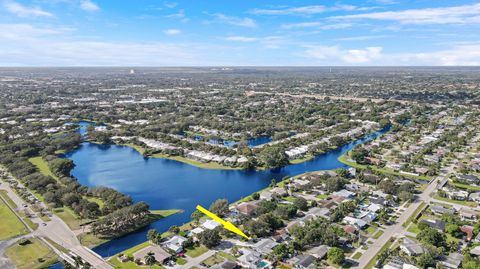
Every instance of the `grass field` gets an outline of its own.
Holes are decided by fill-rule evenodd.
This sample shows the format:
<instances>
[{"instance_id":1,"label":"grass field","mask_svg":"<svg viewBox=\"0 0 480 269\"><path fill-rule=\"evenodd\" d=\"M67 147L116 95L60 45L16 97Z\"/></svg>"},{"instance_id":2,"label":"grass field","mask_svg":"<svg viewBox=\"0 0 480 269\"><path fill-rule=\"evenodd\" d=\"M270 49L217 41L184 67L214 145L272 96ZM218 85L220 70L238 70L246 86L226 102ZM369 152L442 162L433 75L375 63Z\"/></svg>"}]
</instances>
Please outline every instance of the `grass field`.
<instances>
[{"instance_id":1,"label":"grass field","mask_svg":"<svg viewBox=\"0 0 480 269\"><path fill-rule=\"evenodd\" d=\"M0 199L0 241L24 234L28 233L27 228L23 224L17 217L4 202L4 201Z\"/></svg>"},{"instance_id":2,"label":"grass field","mask_svg":"<svg viewBox=\"0 0 480 269\"><path fill-rule=\"evenodd\" d=\"M448 183L456 187L463 189L465 189L473 191L480 191L480 186L473 186L465 184L459 183L450 182Z\"/></svg>"},{"instance_id":3,"label":"grass field","mask_svg":"<svg viewBox=\"0 0 480 269\"><path fill-rule=\"evenodd\" d=\"M30 238L31 243L23 246L16 244L12 245L5 251L5 255L15 264L18 269L36 269L45 268L53 264L58 260L56 254L43 244L39 239L35 238Z\"/></svg>"},{"instance_id":4,"label":"grass field","mask_svg":"<svg viewBox=\"0 0 480 269\"><path fill-rule=\"evenodd\" d=\"M38 169L43 175L52 177L53 178L58 181L58 177L54 174L53 173L50 169L47 162L41 157L40 156L38 157L34 157L29 159L29 163L30 162L35 165Z\"/></svg>"},{"instance_id":5,"label":"grass field","mask_svg":"<svg viewBox=\"0 0 480 269\"><path fill-rule=\"evenodd\" d=\"M207 252L209 250L206 247L201 245L201 246L193 248L191 248L187 249L186 254L188 256L194 258L199 256Z\"/></svg>"},{"instance_id":6,"label":"grass field","mask_svg":"<svg viewBox=\"0 0 480 269\"><path fill-rule=\"evenodd\" d=\"M217 252L217 253L208 258L203 261L207 266L208 267L210 267L216 264L219 264L226 260L234 261L236 260L234 256L228 254L223 252Z\"/></svg>"},{"instance_id":7,"label":"grass field","mask_svg":"<svg viewBox=\"0 0 480 269\"><path fill-rule=\"evenodd\" d=\"M59 217L73 230L77 230L81 228L81 224L84 223L91 221L89 220L83 220L79 219L75 213L70 209L66 207L61 207L63 208L57 208L52 211Z\"/></svg>"}]
</instances>

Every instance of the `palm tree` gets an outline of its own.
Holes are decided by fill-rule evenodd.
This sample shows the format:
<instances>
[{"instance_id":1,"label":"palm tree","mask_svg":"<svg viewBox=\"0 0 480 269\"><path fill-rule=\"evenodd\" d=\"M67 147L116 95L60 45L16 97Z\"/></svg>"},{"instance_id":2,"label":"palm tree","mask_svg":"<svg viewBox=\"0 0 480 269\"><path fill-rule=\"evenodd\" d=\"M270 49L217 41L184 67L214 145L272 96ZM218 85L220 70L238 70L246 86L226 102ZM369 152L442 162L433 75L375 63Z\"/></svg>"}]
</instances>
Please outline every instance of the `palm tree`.
<instances>
[{"instance_id":1,"label":"palm tree","mask_svg":"<svg viewBox=\"0 0 480 269\"><path fill-rule=\"evenodd\" d=\"M83 269L91 269L91 264L89 262L85 262L83 266Z\"/></svg>"},{"instance_id":2,"label":"palm tree","mask_svg":"<svg viewBox=\"0 0 480 269\"><path fill-rule=\"evenodd\" d=\"M83 262L81 258L82 257L76 256L71 257L74 259L75 264L75 268L80 268L81 265L83 265Z\"/></svg>"},{"instance_id":3,"label":"palm tree","mask_svg":"<svg viewBox=\"0 0 480 269\"><path fill-rule=\"evenodd\" d=\"M153 265L157 262L153 252L148 252L146 256L144 257L145 261L145 264L150 266L149 267L150 269L152 266Z\"/></svg>"}]
</instances>

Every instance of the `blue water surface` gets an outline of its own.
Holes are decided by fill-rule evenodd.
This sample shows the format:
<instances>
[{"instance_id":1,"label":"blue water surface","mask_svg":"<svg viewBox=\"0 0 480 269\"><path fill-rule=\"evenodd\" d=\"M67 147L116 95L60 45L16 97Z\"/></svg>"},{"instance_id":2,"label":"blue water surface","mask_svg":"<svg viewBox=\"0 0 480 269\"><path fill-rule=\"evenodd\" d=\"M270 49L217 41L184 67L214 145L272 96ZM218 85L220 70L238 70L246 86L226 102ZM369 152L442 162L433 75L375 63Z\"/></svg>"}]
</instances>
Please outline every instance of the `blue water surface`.
<instances>
[{"instance_id":1,"label":"blue water surface","mask_svg":"<svg viewBox=\"0 0 480 269\"><path fill-rule=\"evenodd\" d=\"M207 207L216 199L225 198L232 202L247 196L268 186L273 178L279 181L286 176L292 176L312 171L342 168L348 168L348 166L338 161L339 157L357 145L374 139L389 131L390 127L368 135L334 150L330 151L304 163L289 165L279 169L253 171L237 170L216 170L199 168L176 161L160 158L145 158L134 149L126 146L112 145L101 145L85 142L77 149L64 156L72 160L76 165L71 174L76 177L81 184L91 187L98 186L107 186L131 196L136 201L144 201L151 205L151 209L183 209L183 213L174 215L158 221L143 229L120 238L112 240L95 248L94 251L105 257L113 255L145 241L148 229L155 228L161 232L166 230L173 225L180 225L190 220L190 214L194 211L197 204Z\"/></svg>"}]
</instances>

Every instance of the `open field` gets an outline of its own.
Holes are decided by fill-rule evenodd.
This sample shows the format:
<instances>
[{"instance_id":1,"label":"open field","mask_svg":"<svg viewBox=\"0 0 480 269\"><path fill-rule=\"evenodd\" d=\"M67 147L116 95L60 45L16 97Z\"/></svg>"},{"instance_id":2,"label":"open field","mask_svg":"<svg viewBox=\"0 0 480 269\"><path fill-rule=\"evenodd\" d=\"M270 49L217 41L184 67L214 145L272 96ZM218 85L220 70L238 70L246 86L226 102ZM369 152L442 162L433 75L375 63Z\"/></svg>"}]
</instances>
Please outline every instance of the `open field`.
<instances>
[{"instance_id":1,"label":"open field","mask_svg":"<svg viewBox=\"0 0 480 269\"><path fill-rule=\"evenodd\" d=\"M35 238L30 238L30 243L23 246L16 244L12 245L6 250L5 255L15 264L18 269L36 269L45 268L57 261L57 257L55 253L43 244L39 239Z\"/></svg>"},{"instance_id":2,"label":"open field","mask_svg":"<svg viewBox=\"0 0 480 269\"><path fill-rule=\"evenodd\" d=\"M0 241L24 234L28 233L28 231L21 221L17 217L4 202L1 198L0 201Z\"/></svg>"}]
</instances>

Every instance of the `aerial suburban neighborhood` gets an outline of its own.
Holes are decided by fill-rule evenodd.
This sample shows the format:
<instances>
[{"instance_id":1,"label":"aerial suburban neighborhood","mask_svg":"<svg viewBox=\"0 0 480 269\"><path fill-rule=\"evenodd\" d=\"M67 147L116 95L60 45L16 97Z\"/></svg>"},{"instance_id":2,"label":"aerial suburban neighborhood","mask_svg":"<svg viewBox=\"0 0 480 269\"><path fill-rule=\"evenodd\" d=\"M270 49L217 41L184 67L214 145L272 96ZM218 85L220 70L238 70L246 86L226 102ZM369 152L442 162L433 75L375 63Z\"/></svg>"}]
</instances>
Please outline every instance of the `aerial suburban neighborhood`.
<instances>
[{"instance_id":1,"label":"aerial suburban neighborhood","mask_svg":"<svg viewBox=\"0 0 480 269\"><path fill-rule=\"evenodd\" d=\"M217 70L202 68L172 70L147 68L130 73L123 69L71 69L69 79L55 68L30 71L1 70L1 181L0 268L378 268L480 268L480 132L480 116L477 78L469 75L453 80L449 68L372 70L368 68L353 71L340 69L335 73L325 68L305 68L303 81L290 83L291 69L269 68L255 70L278 78L271 80L253 74L246 69ZM411 87L386 95L365 81L371 76L383 81L415 70L424 75L386 84L395 89L408 82ZM421 87L427 79L446 89L424 87L425 94L436 91L435 100L425 100L409 88ZM223 221L233 224L248 236L242 237L225 229ZM195 209L200 204L220 218L220 222ZM449 94L452 87L458 89L455 100ZM324 89L336 86L343 88L333 92Z\"/></svg>"},{"instance_id":2,"label":"aerial suburban neighborhood","mask_svg":"<svg viewBox=\"0 0 480 269\"><path fill-rule=\"evenodd\" d=\"M480 269L480 0L333 0L193 1L171 0L0 0L0 269Z\"/></svg>"}]
</instances>

